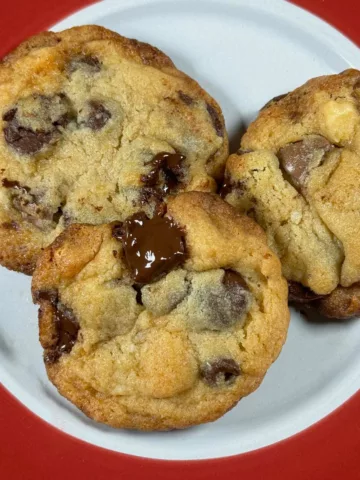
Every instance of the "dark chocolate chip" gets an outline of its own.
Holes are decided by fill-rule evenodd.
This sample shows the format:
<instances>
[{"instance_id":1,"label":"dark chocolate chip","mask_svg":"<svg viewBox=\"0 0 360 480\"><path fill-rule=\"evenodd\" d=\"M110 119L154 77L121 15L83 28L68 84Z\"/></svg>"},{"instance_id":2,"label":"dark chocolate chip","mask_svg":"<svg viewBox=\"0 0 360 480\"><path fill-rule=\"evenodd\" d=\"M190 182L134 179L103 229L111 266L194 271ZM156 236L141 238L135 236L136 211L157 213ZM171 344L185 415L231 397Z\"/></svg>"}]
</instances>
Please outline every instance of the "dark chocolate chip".
<instances>
[{"instance_id":1,"label":"dark chocolate chip","mask_svg":"<svg viewBox=\"0 0 360 480\"><path fill-rule=\"evenodd\" d=\"M211 105L207 103L206 104L206 108L211 118L211 120L217 135L221 137L225 136L224 135L224 131L222 122L219 115L215 108Z\"/></svg>"},{"instance_id":2,"label":"dark chocolate chip","mask_svg":"<svg viewBox=\"0 0 360 480\"><path fill-rule=\"evenodd\" d=\"M30 188L26 186L22 186L18 181L13 181L9 180L6 178L5 177L2 181L2 186L9 189L13 189L26 193L30 192Z\"/></svg>"},{"instance_id":3,"label":"dark chocolate chip","mask_svg":"<svg viewBox=\"0 0 360 480\"><path fill-rule=\"evenodd\" d=\"M214 330L223 330L231 327L244 318L244 316L248 309L250 296L247 286L241 275L231 270L226 270L222 280L223 287L221 290L201 289L195 293L199 307L199 311L205 316L205 324L207 329ZM196 323L197 314L194 314L194 322Z\"/></svg>"},{"instance_id":4,"label":"dark chocolate chip","mask_svg":"<svg viewBox=\"0 0 360 480\"><path fill-rule=\"evenodd\" d=\"M65 128L74 118L73 114L68 112L62 115L57 119L53 122L53 125L56 127L60 127L58 126Z\"/></svg>"},{"instance_id":5,"label":"dark chocolate chip","mask_svg":"<svg viewBox=\"0 0 360 480\"><path fill-rule=\"evenodd\" d=\"M53 96L35 95L28 97L19 100L17 107L12 109L2 117L7 123L3 130L6 142L20 154L25 155L33 155L41 150L47 145L51 143L59 132L58 127L64 127L71 121L74 116L70 101L65 94L61 93ZM42 129L31 128L32 126L22 124L22 119L28 119L29 114L26 110L30 106L32 110L31 114L31 118L42 118L46 126ZM25 107L25 113L22 117L23 109Z\"/></svg>"},{"instance_id":6,"label":"dark chocolate chip","mask_svg":"<svg viewBox=\"0 0 360 480\"><path fill-rule=\"evenodd\" d=\"M266 109L272 105L276 103L277 103L288 95L288 93L284 94L283 94L276 96L267 102L260 110L261 111L265 110Z\"/></svg>"},{"instance_id":7,"label":"dark chocolate chip","mask_svg":"<svg viewBox=\"0 0 360 480\"><path fill-rule=\"evenodd\" d=\"M122 241L125 255L126 262L136 283L143 284L151 283L164 274L175 268L184 262L185 258L185 248L184 235L181 229L170 219L166 217L156 216L150 220L143 212L139 212L130 217L125 221L118 238L113 228L113 235L117 238Z\"/></svg>"},{"instance_id":8,"label":"dark chocolate chip","mask_svg":"<svg viewBox=\"0 0 360 480\"><path fill-rule=\"evenodd\" d=\"M161 197L169 194L177 188L182 179L183 173L183 162L186 157L178 153L160 152L149 162L145 165L151 165L152 167L149 173L141 176L141 181L148 187L153 188L151 193L156 196L161 198ZM153 189L156 185L157 189Z\"/></svg>"},{"instance_id":9,"label":"dark chocolate chip","mask_svg":"<svg viewBox=\"0 0 360 480\"><path fill-rule=\"evenodd\" d=\"M289 302L292 302L300 304L306 304L315 301L325 296L317 294L310 289L304 286L297 282L292 281L288 281L289 295Z\"/></svg>"},{"instance_id":10,"label":"dark chocolate chip","mask_svg":"<svg viewBox=\"0 0 360 480\"><path fill-rule=\"evenodd\" d=\"M58 298L58 291L55 289L47 289L43 290L39 290L35 291L33 295L33 299L35 303L39 303L41 300L48 301L54 306L57 304Z\"/></svg>"},{"instance_id":11,"label":"dark chocolate chip","mask_svg":"<svg viewBox=\"0 0 360 480\"><path fill-rule=\"evenodd\" d=\"M15 107L4 114L3 115L2 119L5 121L12 121L14 118L16 114L17 110Z\"/></svg>"},{"instance_id":12,"label":"dark chocolate chip","mask_svg":"<svg viewBox=\"0 0 360 480\"><path fill-rule=\"evenodd\" d=\"M137 284L134 284L133 287L136 292L136 301L139 305L143 305L142 298L141 285Z\"/></svg>"},{"instance_id":13,"label":"dark chocolate chip","mask_svg":"<svg viewBox=\"0 0 360 480\"><path fill-rule=\"evenodd\" d=\"M50 290L52 291L45 292L47 291L39 292L37 297L34 297L37 302L36 298L49 301L52 303L54 310L54 321L56 333L56 344L45 352L44 359L46 363L54 363L65 353L70 353L77 339L80 326L72 310L57 300L57 292Z\"/></svg>"},{"instance_id":14,"label":"dark chocolate chip","mask_svg":"<svg viewBox=\"0 0 360 480\"><path fill-rule=\"evenodd\" d=\"M295 187L301 187L305 182L309 169L320 165L325 154L334 148L330 142L322 136L315 135L307 137L303 140L289 144L280 149L278 153L279 160L282 167L291 180Z\"/></svg>"},{"instance_id":15,"label":"dark chocolate chip","mask_svg":"<svg viewBox=\"0 0 360 480\"><path fill-rule=\"evenodd\" d=\"M118 240L121 239L124 234L123 222L113 222L112 227L112 236L116 239Z\"/></svg>"},{"instance_id":16,"label":"dark chocolate chip","mask_svg":"<svg viewBox=\"0 0 360 480\"><path fill-rule=\"evenodd\" d=\"M53 318L56 334L53 346L47 349L44 356L45 363L54 363L65 353L69 353L72 349L77 339L80 326L72 310L64 305L59 299L58 289L45 289L34 292L33 299L35 303L48 302L52 305L53 311ZM44 313L41 304L39 312L39 316Z\"/></svg>"},{"instance_id":17,"label":"dark chocolate chip","mask_svg":"<svg viewBox=\"0 0 360 480\"><path fill-rule=\"evenodd\" d=\"M70 73L72 73L79 69L84 69L88 72L93 74L98 73L101 69L101 63L97 57L90 55L81 55L74 57L70 60L68 69Z\"/></svg>"},{"instance_id":18,"label":"dark chocolate chip","mask_svg":"<svg viewBox=\"0 0 360 480\"><path fill-rule=\"evenodd\" d=\"M58 334L58 341L56 347L60 355L64 353L69 353L76 342L79 329L79 325L77 320L73 312L70 308L64 306L62 303L58 302L56 307L55 320L56 327Z\"/></svg>"},{"instance_id":19,"label":"dark chocolate chip","mask_svg":"<svg viewBox=\"0 0 360 480\"><path fill-rule=\"evenodd\" d=\"M227 181L226 178L223 184L220 189L219 194L221 198L225 199L227 195L231 193L233 190L233 183L228 179Z\"/></svg>"},{"instance_id":20,"label":"dark chocolate chip","mask_svg":"<svg viewBox=\"0 0 360 480\"><path fill-rule=\"evenodd\" d=\"M19 153L23 155L32 155L38 152L46 145L50 143L53 137L53 132L38 131L34 131L28 128L25 128L19 125L15 118L8 123L8 124L4 129L4 134L6 142L11 146Z\"/></svg>"},{"instance_id":21,"label":"dark chocolate chip","mask_svg":"<svg viewBox=\"0 0 360 480\"><path fill-rule=\"evenodd\" d=\"M202 365L200 373L202 378L205 383L212 387L220 386L224 384L231 385L240 374L241 372L239 365L231 358L222 358L215 360L206 362Z\"/></svg>"},{"instance_id":22,"label":"dark chocolate chip","mask_svg":"<svg viewBox=\"0 0 360 480\"><path fill-rule=\"evenodd\" d=\"M245 187L246 183L245 181L237 181L235 182L231 180L230 176L226 174L224 180L224 182L219 191L219 194L221 198L225 199L227 195L235 191L238 196L242 196L245 191Z\"/></svg>"},{"instance_id":23,"label":"dark chocolate chip","mask_svg":"<svg viewBox=\"0 0 360 480\"><path fill-rule=\"evenodd\" d=\"M40 229L47 228L53 222L58 223L62 215L62 209L60 206L54 214L53 211L41 204L40 198L30 192L30 188L22 185L19 182L6 179L2 179L2 185L6 188L11 189L11 200L13 208L19 212L25 220L31 223Z\"/></svg>"},{"instance_id":24,"label":"dark chocolate chip","mask_svg":"<svg viewBox=\"0 0 360 480\"><path fill-rule=\"evenodd\" d=\"M82 124L94 131L97 131L103 128L112 116L110 111L105 108L104 105L97 101L93 100L89 102L90 111L87 120Z\"/></svg>"},{"instance_id":25,"label":"dark chocolate chip","mask_svg":"<svg viewBox=\"0 0 360 480\"><path fill-rule=\"evenodd\" d=\"M179 90L178 93L180 100L184 103L189 106L193 104L194 100L188 95L183 92L184 91Z\"/></svg>"}]
</instances>

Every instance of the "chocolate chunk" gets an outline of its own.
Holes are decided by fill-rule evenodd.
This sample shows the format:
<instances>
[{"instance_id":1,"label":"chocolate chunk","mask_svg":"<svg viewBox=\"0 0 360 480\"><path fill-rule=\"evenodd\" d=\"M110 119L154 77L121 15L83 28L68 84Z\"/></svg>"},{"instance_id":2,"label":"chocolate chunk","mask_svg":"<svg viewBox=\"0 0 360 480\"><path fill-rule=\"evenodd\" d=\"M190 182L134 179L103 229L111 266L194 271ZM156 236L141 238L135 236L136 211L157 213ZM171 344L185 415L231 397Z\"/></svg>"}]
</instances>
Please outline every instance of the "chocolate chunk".
<instances>
[{"instance_id":1,"label":"chocolate chunk","mask_svg":"<svg viewBox=\"0 0 360 480\"><path fill-rule=\"evenodd\" d=\"M40 229L44 229L51 225L53 222L57 224L62 216L62 209L60 206L53 214L53 211L41 204L39 197L31 193L29 187L21 185L19 182L10 180L5 178L1 181L4 187L12 190L11 199L12 205L14 209L21 213L22 217L27 221L31 223Z\"/></svg>"},{"instance_id":2,"label":"chocolate chunk","mask_svg":"<svg viewBox=\"0 0 360 480\"><path fill-rule=\"evenodd\" d=\"M81 55L74 57L70 60L68 68L69 72L72 73L79 69L82 69L89 73L93 74L98 73L101 69L101 64L98 58L94 56L90 55Z\"/></svg>"},{"instance_id":3,"label":"chocolate chunk","mask_svg":"<svg viewBox=\"0 0 360 480\"><path fill-rule=\"evenodd\" d=\"M65 127L71 120L74 116L70 102L65 94L61 93L53 96L35 95L19 99L16 107L4 114L3 118L7 123L3 130L5 139L8 144L21 155L33 155L41 150L47 145L53 142L59 134L59 127Z\"/></svg>"},{"instance_id":4,"label":"chocolate chunk","mask_svg":"<svg viewBox=\"0 0 360 480\"><path fill-rule=\"evenodd\" d=\"M118 240L121 239L124 234L123 222L113 222L112 227L112 236Z\"/></svg>"},{"instance_id":5,"label":"chocolate chunk","mask_svg":"<svg viewBox=\"0 0 360 480\"><path fill-rule=\"evenodd\" d=\"M34 303L38 303L42 300L48 301L54 306L56 306L58 299L58 291L55 289L46 289L44 290L38 290L34 292L33 297Z\"/></svg>"},{"instance_id":6,"label":"chocolate chunk","mask_svg":"<svg viewBox=\"0 0 360 480\"><path fill-rule=\"evenodd\" d=\"M33 155L42 149L45 145L50 143L53 136L53 132L35 131L27 128L21 127L17 121L13 118L4 129L4 134L6 142L11 146L19 153L23 155Z\"/></svg>"},{"instance_id":7,"label":"chocolate chunk","mask_svg":"<svg viewBox=\"0 0 360 480\"><path fill-rule=\"evenodd\" d=\"M183 102L184 103L189 106L192 104L193 104L194 100L191 97L180 90L178 92L179 97Z\"/></svg>"},{"instance_id":8,"label":"chocolate chunk","mask_svg":"<svg viewBox=\"0 0 360 480\"><path fill-rule=\"evenodd\" d=\"M244 315L248 309L250 296L246 283L241 275L231 270L226 270L223 277L222 282L225 289L221 298L217 295L210 295L208 300L210 309L209 318L212 329L221 330L231 327L239 321Z\"/></svg>"},{"instance_id":9,"label":"chocolate chunk","mask_svg":"<svg viewBox=\"0 0 360 480\"><path fill-rule=\"evenodd\" d=\"M328 140L321 136L314 136L305 137L305 139L285 146L279 150L278 155L279 160L282 167L291 180L295 187L300 187L305 183L307 175L310 169L320 165L325 154L334 148L333 146Z\"/></svg>"},{"instance_id":10,"label":"chocolate chunk","mask_svg":"<svg viewBox=\"0 0 360 480\"><path fill-rule=\"evenodd\" d=\"M26 186L22 186L18 181L13 181L9 180L6 178L5 177L2 181L2 186L9 189L15 189L20 191L24 193L26 193L30 192L30 188Z\"/></svg>"},{"instance_id":11,"label":"chocolate chunk","mask_svg":"<svg viewBox=\"0 0 360 480\"><path fill-rule=\"evenodd\" d=\"M239 365L231 358L222 358L215 360L206 362L202 365L200 373L202 378L205 383L212 387L220 386L224 384L231 385L240 374L241 372Z\"/></svg>"},{"instance_id":12,"label":"chocolate chunk","mask_svg":"<svg viewBox=\"0 0 360 480\"><path fill-rule=\"evenodd\" d=\"M178 185L181 181L183 173L183 162L186 157L178 153L160 152L149 162L145 165L151 164L152 168L148 174L141 176L141 181L146 184L147 187L153 187L157 186L156 190L153 188L152 194L160 198L172 192Z\"/></svg>"},{"instance_id":13,"label":"chocolate chunk","mask_svg":"<svg viewBox=\"0 0 360 480\"><path fill-rule=\"evenodd\" d=\"M278 102L284 98L289 94L287 93L285 94L283 94L276 96L267 102L260 110L261 111L265 110L266 109L272 105Z\"/></svg>"},{"instance_id":14,"label":"chocolate chunk","mask_svg":"<svg viewBox=\"0 0 360 480\"><path fill-rule=\"evenodd\" d=\"M93 100L89 102L90 111L87 120L82 124L94 131L102 129L106 124L112 116L110 111L105 108L104 105L97 101Z\"/></svg>"},{"instance_id":15,"label":"chocolate chunk","mask_svg":"<svg viewBox=\"0 0 360 480\"><path fill-rule=\"evenodd\" d=\"M194 311L191 318L191 327L197 330L222 330L227 329L244 320L249 307L251 295L244 280L241 275L231 270L226 270L224 273L220 283L215 282L210 272L205 272L195 277L192 282L192 289L190 295L190 301Z\"/></svg>"},{"instance_id":16,"label":"chocolate chunk","mask_svg":"<svg viewBox=\"0 0 360 480\"><path fill-rule=\"evenodd\" d=\"M211 118L211 120L217 135L221 137L225 136L224 135L224 132L223 125L220 118L218 113L214 107L207 103L206 104L206 108Z\"/></svg>"},{"instance_id":17,"label":"chocolate chunk","mask_svg":"<svg viewBox=\"0 0 360 480\"><path fill-rule=\"evenodd\" d=\"M64 305L59 299L59 295L57 289L47 289L34 292L33 297L35 303L38 303L42 301L50 302L52 306L54 314L53 318L56 334L55 342L52 347L48 348L45 353L44 358L46 363L54 363L65 353L69 353L72 349L76 341L80 327L78 322L72 310ZM41 314L41 306L40 308L39 314Z\"/></svg>"},{"instance_id":18,"label":"chocolate chunk","mask_svg":"<svg viewBox=\"0 0 360 480\"><path fill-rule=\"evenodd\" d=\"M225 180L219 191L219 196L223 199L225 199L228 194L230 194L233 190L233 185L229 180Z\"/></svg>"},{"instance_id":19,"label":"chocolate chunk","mask_svg":"<svg viewBox=\"0 0 360 480\"><path fill-rule=\"evenodd\" d=\"M56 308L55 319L55 323L58 335L58 339L56 349L60 356L64 353L69 353L72 349L77 339L79 329L79 325L75 316L73 312L70 308L64 306L62 303L58 302Z\"/></svg>"},{"instance_id":20,"label":"chocolate chunk","mask_svg":"<svg viewBox=\"0 0 360 480\"><path fill-rule=\"evenodd\" d=\"M133 287L136 292L136 301L139 305L143 305L142 298L141 285L135 284L134 283Z\"/></svg>"},{"instance_id":21,"label":"chocolate chunk","mask_svg":"<svg viewBox=\"0 0 360 480\"><path fill-rule=\"evenodd\" d=\"M243 309L244 305L244 299L243 292L248 290L246 282L240 274L232 270L226 270L223 279L223 283L227 290L227 291L231 296L233 300L237 305L237 309L239 310Z\"/></svg>"},{"instance_id":22,"label":"chocolate chunk","mask_svg":"<svg viewBox=\"0 0 360 480\"><path fill-rule=\"evenodd\" d=\"M117 238L122 241L125 254L126 262L136 283L143 284L151 283L164 274L175 268L184 262L185 258L185 248L184 235L180 228L169 218L156 216L150 220L143 212L139 212L130 217L125 221L118 238L113 228L113 235Z\"/></svg>"},{"instance_id":23,"label":"chocolate chunk","mask_svg":"<svg viewBox=\"0 0 360 480\"><path fill-rule=\"evenodd\" d=\"M62 208L60 206L57 211L53 214L52 219L55 224L58 224L63 214Z\"/></svg>"},{"instance_id":24,"label":"chocolate chunk","mask_svg":"<svg viewBox=\"0 0 360 480\"><path fill-rule=\"evenodd\" d=\"M219 194L221 198L225 199L227 195L233 192L234 191L236 191L237 195L240 196L244 193L245 189L246 182L245 181L241 181L233 182L230 177L230 176L226 174L224 180L224 182L219 191Z\"/></svg>"},{"instance_id":25,"label":"chocolate chunk","mask_svg":"<svg viewBox=\"0 0 360 480\"><path fill-rule=\"evenodd\" d=\"M60 127L58 126L65 128L73 119L74 118L72 114L68 112L63 114L60 117L54 121L53 124L56 127Z\"/></svg>"},{"instance_id":26,"label":"chocolate chunk","mask_svg":"<svg viewBox=\"0 0 360 480\"><path fill-rule=\"evenodd\" d=\"M316 300L320 299L325 296L317 294L310 289L304 286L297 282L292 281L288 281L289 295L289 302L292 302L300 304L305 304L316 301Z\"/></svg>"},{"instance_id":27,"label":"chocolate chunk","mask_svg":"<svg viewBox=\"0 0 360 480\"><path fill-rule=\"evenodd\" d=\"M5 121L9 121L13 120L16 114L17 110L15 107L4 114L2 118Z\"/></svg>"}]
</instances>

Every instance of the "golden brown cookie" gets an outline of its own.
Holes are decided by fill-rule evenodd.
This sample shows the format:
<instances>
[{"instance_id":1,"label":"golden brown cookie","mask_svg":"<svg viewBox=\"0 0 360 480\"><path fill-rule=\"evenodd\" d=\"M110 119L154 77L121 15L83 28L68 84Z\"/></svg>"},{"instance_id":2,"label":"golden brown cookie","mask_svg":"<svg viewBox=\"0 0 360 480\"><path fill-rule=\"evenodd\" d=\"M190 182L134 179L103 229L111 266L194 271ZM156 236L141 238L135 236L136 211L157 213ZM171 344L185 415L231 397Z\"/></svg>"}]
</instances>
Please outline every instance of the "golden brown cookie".
<instances>
[{"instance_id":1,"label":"golden brown cookie","mask_svg":"<svg viewBox=\"0 0 360 480\"><path fill-rule=\"evenodd\" d=\"M221 177L228 152L228 142L222 113L216 102L193 80L178 70L167 56L152 46L122 36L98 26L83 26L57 33L47 32L32 38L21 45L0 63L0 263L12 269L31 274L40 250L48 245L71 223L99 224L125 218L141 209L151 216L167 195L182 191L216 191L216 181Z\"/></svg>"},{"instance_id":2,"label":"golden brown cookie","mask_svg":"<svg viewBox=\"0 0 360 480\"><path fill-rule=\"evenodd\" d=\"M316 307L328 316L342 318L359 314L360 296L354 303L354 286L360 279L360 71L348 70L340 74L321 77L313 79L294 91L269 103L250 126L242 139L240 153L230 157L227 164L225 186L222 193L226 200L239 209L251 213L266 231L269 245L280 257L285 278L310 289L316 300ZM303 298L309 300L308 291Z\"/></svg>"},{"instance_id":3,"label":"golden brown cookie","mask_svg":"<svg viewBox=\"0 0 360 480\"><path fill-rule=\"evenodd\" d=\"M40 337L48 376L61 393L93 419L116 427L155 430L182 428L217 419L259 386L267 370L279 354L286 337L289 318L287 303L287 284L282 276L280 262L267 246L265 234L254 221L238 213L214 194L188 192L169 198L167 212L149 219L142 211L123 221L99 226L71 225L40 256L33 278L32 289L34 301L40 305L39 314Z\"/></svg>"}]
</instances>

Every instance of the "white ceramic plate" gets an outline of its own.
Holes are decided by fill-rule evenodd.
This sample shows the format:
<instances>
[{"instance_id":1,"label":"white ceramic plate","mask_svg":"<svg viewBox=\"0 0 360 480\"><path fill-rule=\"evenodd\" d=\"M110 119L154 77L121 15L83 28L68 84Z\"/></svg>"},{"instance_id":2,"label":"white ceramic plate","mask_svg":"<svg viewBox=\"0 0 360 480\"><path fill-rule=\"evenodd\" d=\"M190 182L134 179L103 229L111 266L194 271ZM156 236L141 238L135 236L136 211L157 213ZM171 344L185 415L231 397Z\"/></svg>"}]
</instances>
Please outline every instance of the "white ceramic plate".
<instances>
[{"instance_id":1,"label":"white ceramic plate","mask_svg":"<svg viewBox=\"0 0 360 480\"><path fill-rule=\"evenodd\" d=\"M57 393L46 377L37 330L37 310L31 303L29 278L0 268L0 380L21 402L46 421L65 432L99 446L139 456L167 459L190 459L213 458L237 454L268 445L297 433L330 413L360 388L360 319L341 323L311 324L293 311L287 342L278 360L270 370L260 388L225 416L214 423L183 431L167 433L140 433L114 430L91 421ZM314 76L339 72L347 68L360 65L359 49L331 27L303 10L279 0L213 0L193 1L154 0L112 1L108 0L83 10L56 25L55 30L91 23L102 25L124 35L154 44L170 56L178 67L194 78L218 100L224 112L233 152L238 148L241 129L255 117L259 108L274 96L288 91Z\"/></svg>"}]
</instances>

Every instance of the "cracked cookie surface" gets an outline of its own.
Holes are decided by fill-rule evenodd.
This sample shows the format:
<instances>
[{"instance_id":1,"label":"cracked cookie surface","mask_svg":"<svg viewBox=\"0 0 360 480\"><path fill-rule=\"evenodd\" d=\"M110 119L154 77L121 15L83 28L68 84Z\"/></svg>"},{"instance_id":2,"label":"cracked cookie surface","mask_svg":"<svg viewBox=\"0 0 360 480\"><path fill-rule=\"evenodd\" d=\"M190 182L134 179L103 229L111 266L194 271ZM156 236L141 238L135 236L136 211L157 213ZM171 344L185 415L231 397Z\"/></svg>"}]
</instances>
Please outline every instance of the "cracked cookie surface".
<instances>
[{"instance_id":1,"label":"cracked cookie surface","mask_svg":"<svg viewBox=\"0 0 360 480\"><path fill-rule=\"evenodd\" d=\"M216 102L193 80L178 70L167 56L150 45L126 38L98 26L83 26L57 33L45 32L26 41L0 63L0 263L11 269L32 273L39 251L48 245L71 223L99 224L124 218L143 209L150 217L168 195L183 191L216 191L216 181L221 177L228 152L228 142L222 113Z\"/></svg>"},{"instance_id":2,"label":"cracked cookie surface","mask_svg":"<svg viewBox=\"0 0 360 480\"><path fill-rule=\"evenodd\" d=\"M294 91L270 102L262 110L243 137L239 154L230 156L225 173L226 179L223 197L235 207L252 215L266 231L270 247L277 253L281 260L285 277L290 281L297 282L312 291L316 297L311 301L316 308L330 317L345 318L359 314L360 297L356 298L360 276L360 206L359 199L360 177L360 71L348 70L340 74L321 77L313 79ZM303 298L309 300L309 295L305 290Z\"/></svg>"},{"instance_id":3,"label":"cracked cookie surface","mask_svg":"<svg viewBox=\"0 0 360 480\"><path fill-rule=\"evenodd\" d=\"M44 349L44 360L49 378L61 393L93 419L116 427L155 430L182 428L217 419L259 386L267 370L279 354L286 337L289 318L286 280L282 277L280 262L267 246L264 232L249 218L240 214L214 194L191 192L169 198L167 212L150 219L143 213L137 213L121 223L117 222L99 226L71 224L40 256L32 283L33 298L39 305L40 340Z\"/></svg>"}]
</instances>

